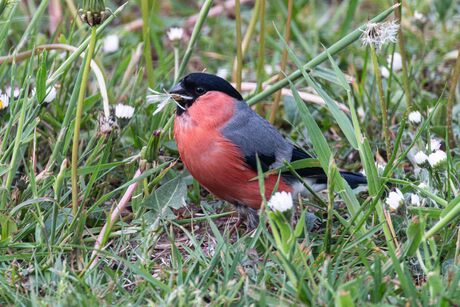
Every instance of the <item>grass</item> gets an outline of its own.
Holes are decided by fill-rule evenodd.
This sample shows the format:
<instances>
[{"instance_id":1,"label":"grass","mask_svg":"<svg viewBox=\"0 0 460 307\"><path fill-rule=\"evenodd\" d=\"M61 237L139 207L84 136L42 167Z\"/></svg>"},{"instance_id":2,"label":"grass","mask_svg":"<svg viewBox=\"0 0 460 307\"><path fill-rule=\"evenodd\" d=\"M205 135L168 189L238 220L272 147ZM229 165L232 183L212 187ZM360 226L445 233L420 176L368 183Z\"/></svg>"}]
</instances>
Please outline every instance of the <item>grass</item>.
<instances>
[{"instance_id":1,"label":"grass","mask_svg":"<svg viewBox=\"0 0 460 307\"><path fill-rule=\"evenodd\" d=\"M212 1L129 1L124 7L121 1L106 1L106 6L113 12L94 33L95 49L87 82L83 52L87 54L92 29L76 20L75 9L82 7L79 1L2 1L0 8L0 96L10 87L21 90L0 113L0 305L9 305L319 305L388 305L457 306L460 302L460 150L448 144L458 144L460 129L458 43L460 36L460 5L453 1L402 1L402 15L395 15L392 1L349 0L345 1L292 1L292 12L285 1L239 1L239 9L228 8L216 16L220 6ZM328 190L302 200L296 211L285 216L266 207L260 212L261 224L250 234L243 226L235 230L237 219L232 207L208 194L188 173L180 161L172 134L173 108L171 104L153 116L158 105L146 102L148 86L161 93L187 72L205 70L231 80L233 71L255 90L242 92L261 115L271 119L288 139L309 150L316 158L283 167L294 173L299 166L321 166L328 175ZM375 53L358 42L367 20L380 21L400 17L404 44L387 44ZM417 165L414 157L419 150L431 155L433 139L439 140L447 159L441 166ZM354 192L338 173L338 169L365 171L369 184ZM116 126L104 113L107 99L112 110L118 102L135 107L133 118L116 118ZM404 201L397 209L391 209L385 200L394 189L402 190ZM110 34L119 37L120 47L110 53L103 49L104 41ZM175 43L168 40L167 31L172 27L184 27L184 37ZM72 211L72 185L71 156L77 157L74 196L79 206ZM407 103L423 117L419 124L408 121ZM395 49L409 60L404 70L395 66ZM302 99L304 93L314 93L323 106ZM291 89L292 96L285 95L276 103L279 88ZM387 129L382 126L382 109L388 114ZM80 125L78 143L73 142L75 125ZM412 203L412 194L420 196L420 204ZM388 132L391 146L386 145L383 131ZM57 90L55 99L48 97L53 87ZM120 203L127 206L119 212L114 208ZM81 118L75 117L77 106L81 109ZM121 217L111 224L109 216ZM101 119L110 128L103 131ZM287 33L286 19L292 19Z\"/></svg>"}]
</instances>

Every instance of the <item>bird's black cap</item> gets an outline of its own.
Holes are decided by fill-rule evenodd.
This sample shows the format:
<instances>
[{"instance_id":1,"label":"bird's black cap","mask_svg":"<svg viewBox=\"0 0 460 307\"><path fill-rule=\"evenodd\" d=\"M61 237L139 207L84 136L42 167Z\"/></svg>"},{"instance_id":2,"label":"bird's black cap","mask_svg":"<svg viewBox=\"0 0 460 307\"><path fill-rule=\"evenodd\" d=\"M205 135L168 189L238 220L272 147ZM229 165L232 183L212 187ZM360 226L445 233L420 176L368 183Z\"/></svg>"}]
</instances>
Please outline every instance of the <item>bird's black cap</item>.
<instances>
[{"instance_id":1,"label":"bird's black cap","mask_svg":"<svg viewBox=\"0 0 460 307\"><path fill-rule=\"evenodd\" d=\"M210 91L218 91L226 94L236 99L241 100L243 99L241 95L229 82L222 78L212 74L203 73L192 73L186 76L169 91L172 96L182 107L186 108L192 105L195 100L199 97ZM183 113L179 111L179 107L178 106L178 113Z\"/></svg>"}]
</instances>

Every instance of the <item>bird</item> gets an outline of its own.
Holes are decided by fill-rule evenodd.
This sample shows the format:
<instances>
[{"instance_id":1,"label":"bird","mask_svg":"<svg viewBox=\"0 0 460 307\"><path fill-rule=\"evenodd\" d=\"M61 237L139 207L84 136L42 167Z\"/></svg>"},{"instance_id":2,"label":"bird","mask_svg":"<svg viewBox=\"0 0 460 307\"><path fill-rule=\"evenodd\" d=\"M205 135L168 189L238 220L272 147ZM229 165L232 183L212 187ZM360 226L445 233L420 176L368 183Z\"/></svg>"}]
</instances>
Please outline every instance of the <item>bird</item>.
<instances>
[{"instance_id":1,"label":"bird","mask_svg":"<svg viewBox=\"0 0 460 307\"><path fill-rule=\"evenodd\" d=\"M216 75L200 72L195 72L187 75L168 91L177 104L174 125L174 135L181 160L189 172L204 188L217 197L234 205L240 215L246 219L248 228L253 229L258 225L258 212L263 201L257 177L258 171L258 162L264 172L277 169L287 163L312 157L288 140L270 123L251 109L240 93L226 80ZM278 192L289 192L295 200L299 194L308 196L308 192L301 180L290 172L273 172L264 178L265 196L268 200L276 188ZM295 170L315 191L326 189L327 176L320 166ZM353 188L366 183L366 177L359 173L340 171L341 175L349 184Z\"/></svg>"}]
</instances>

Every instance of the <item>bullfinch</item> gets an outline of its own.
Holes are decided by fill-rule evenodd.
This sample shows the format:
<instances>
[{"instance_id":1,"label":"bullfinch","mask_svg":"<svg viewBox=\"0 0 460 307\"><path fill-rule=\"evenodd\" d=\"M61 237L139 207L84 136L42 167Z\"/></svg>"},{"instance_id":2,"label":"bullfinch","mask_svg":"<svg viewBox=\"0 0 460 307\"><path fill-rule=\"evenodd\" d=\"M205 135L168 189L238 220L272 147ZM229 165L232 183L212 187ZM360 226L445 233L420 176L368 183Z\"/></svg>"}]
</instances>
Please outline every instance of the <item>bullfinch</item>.
<instances>
[{"instance_id":1,"label":"bullfinch","mask_svg":"<svg viewBox=\"0 0 460 307\"><path fill-rule=\"evenodd\" d=\"M181 159L192 176L206 189L219 198L232 203L241 214L246 217L250 228L257 226L258 220L257 210L261 207L262 199L257 178L257 156L263 172L282 166L285 161L290 162L311 157L287 140L267 121L251 109L239 93L229 82L215 75L204 73L190 73L170 90L171 97L178 103L174 125L174 134ZM264 179L266 200L270 198L276 186L279 192L283 191L290 192L295 199L299 193L305 195L309 193L300 181L290 173L286 172L280 176L275 172ZM316 191L326 188L327 178L322 168L315 167L295 170ZM347 172L340 173L353 189L367 180L362 174Z\"/></svg>"}]
</instances>

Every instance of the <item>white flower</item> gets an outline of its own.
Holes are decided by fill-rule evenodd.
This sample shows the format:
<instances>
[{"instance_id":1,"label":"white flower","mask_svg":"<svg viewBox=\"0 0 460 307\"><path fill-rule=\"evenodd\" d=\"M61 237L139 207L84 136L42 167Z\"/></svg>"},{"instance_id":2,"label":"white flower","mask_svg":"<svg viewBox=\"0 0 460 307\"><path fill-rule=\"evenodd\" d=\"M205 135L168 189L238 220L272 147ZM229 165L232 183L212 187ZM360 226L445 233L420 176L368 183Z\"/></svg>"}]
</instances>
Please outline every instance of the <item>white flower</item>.
<instances>
[{"instance_id":1,"label":"white flower","mask_svg":"<svg viewBox=\"0 0 460 307\"><path fill-rule=\"evenodd\" d=\"M267 75L272 75L273 73L273 69L272 65L266 64L264 66L264 70Z\"/></svg>"},{"instance_id":2,"label":"white flower","mask_svg":"<svg viewBox=\"0 0 460 307\"><path fill-rule=\"evenodd\" d=\"M393 72L397 72L401 70L402 68L402 60L401 55L397 52L395 52L394 54L393 63L392 61L392 57L390 54L387 58L387 62L390 64L392 63L391 69ZM390 74L390 72L387 67L383 66L380 67L381 71L381 74L383 78L389 78Z\"/></svg>"},{"instance_id":3,"label":"white flower","mask_svg":"<svg viewBox=\"0 0 460 307\"><path fill-rule=\"evenodd\" d=\"M390 74L390 72L385 66L381 66L380 68L382 77L386 79L389 78Z\"/></svg>"},{"instance_id":4,"label":"white flower","mask_svg":"<svg viewBox=\"0 0 460 307\"><path fill-rule=\"evenodd\" d=\"M228 78L229 72L227 68L218 68L217 73L216 71L216 75L224 79Z\"/></svg>"},{"instance_id":5,"label":"white flower","mask_svg":"<svg viewBox=\"0 0 460 307\"><path fill-rule=\"evenodd\" d=\"M119 38L117 35L113 34L105 37L103 41L103 52L106 53L112 53L118 51L119 47Z\"/></svg>"},{"instance_id":6,"label":"white flower","mask_svg":"<svg viewBox=\"0 0 460 307\"><path fill-rule=\"evenodd\" d=\"M57 96L57 92L54 86L52 86L52 87L46 90L46 95L44 99L44 102L49 103L55 100L56 96ZM32 96L35 96L36 94L36 88L32 89Z\"/></svg>"},{"instance_id":7,"label":"white flower","mask_svg":"<svg viewBox=\"0 0 460 307\"><path fill-rule=\"evenodd\" d=\"M9 105L9 98L7 94L2 94L0 90L0 110L7 108Z\"/></svg>"},{"instance_id":8,"label":"white flower","mask_svg":"<svg viewBox=\"0 0 460 307\"><path fill-rule=\"evenodd\" d=\"M44 102L49 103L55 100L56 96L57 96L57 92L54 86L51 87L51 88L47 90L47 93L45 97Z\"/></svg>"},{"instance_id":9,"label":"white flower","mask_svg":"<svg viewBox=\"0 0 460 307\"><path fill-rule=\"evenodd\" d=\"M428 188L428 184L424 182L421 182L418 186L418 188L423 189L427 189Z\"/></svg>"},{"instance_id":10,"label":"white flower","mask_svg":"<svg viewBox=\"0 0 460 307\"><path fill-rule=\"evenodd\" d=\"M268 206L274 211L284 212L291 209L293 206L293 200L291 194L284 191L282 192L276 192L270 199L268 203Z\"/></svg>"},{"instance_id":11,"label":"white flower","mask_svg":"<svg viewBox=\"0 0 460 307\"><path fill-rule=\"evenodd\" d=\"M380 175L382 175L385 169L387 164L385 163L376 162L375 164L377 169L377 173Z\"/></svg>"},{"instance_id":12,"label":"white flower","mask_svg":"<svg viewBox=\"0 0 460 307\"><path fill-rule=\"evenodd\" d=\"M20 93L20 89L17 87L15 87L13 91L13 97L15 98L19 97ZM11 86L7 86L5 90L5 92L11 99Z\"/></svg>"},{"instance_id":13,"label":"white flower","mask_svg":"<svg viewBox=\"0 0 460 307\"><path fill-rule=\"evenodd\" d=\"M439 150L441 146L441 142L439 140L435 139L431 139L430 142L430 148L432 152Z\"/></svg>"},{"instance_id":14,"label":"white flower","mask_svg":"<svg viewBox=\"0 0 460 307\"><path fill-rule=\"evenodd\" d=\"M395 191L390 192L388 196L385 201L386 203L390 208L393 211L398 209L400 205L404 203L404 197L402 193L399 189L396 188Z\"/></svg>"},{"instance_id":15,"label":"white flower","mask_svg":"<svg viewBox=\"0 0 460 307\"><path fill-rule=\"evenodd\" d=\"M418 194L416 194L412 193L411 196L411 204L416 206L420 206L421 204L420 198Z\"/></svg>"},{"instance_id":16,"label":"white flower","mask_svg":"<svg viewBox=\"0 0 460 307\"><path fill-rule=\"evenodd\" d=\"M396 52L394 52L393 59L393 64L392 61L392 55L390 55L387 57L387 61L390 65L392 62L392 70L395 72L400 71L402 68L402 58L400 53Z\"/></svg>"},{"instance_id":17,"label":"white flower","mask_svg":"<svg viewBox=\"0 0 460 307\"><path fill-rule=\"evenodd\" d=\"M414 111L410 113L409 112L408 118L409 122L411 122L413 124L419 124L422 120L422 116L420 112L418 111Z\"/></svg>"},{"instance_id":18,"label":"white flower","mask_svg":"<svg viewBox=\"0 0 460 307\"><path fill-rule=\"evenodd\" d=\"M175 27L171 28L170 28L167 33L168 39L171 41L178 41L182 39L184 31L183 28Z\"/></svg>"},{"instance_id":19,"label":"white flower","mask_svg":"<svg viewBox=\"0 0 460 307\"><path fill-rule=\"evenodd\" d=\"M447 160L447 156L445 152L441 150L437 150L429 155L428 157L428 161L430 165L434 168L440 166Z\"/></svg>"},{"instance_id":20,"label":"white flower","mask_svg":"<svg viewBox=\"0 0 460 307\"><path fill-rule=\"evenodd\" d=\"M364 46L371 45L375 46L376 50L380 50L383 45L389 42L395 43L397 40L397 34L399 29L399 25L396 21L392 20L392 21L380 23L368 23L365 28L362 32L361 37L361 41Z\"/></svg>"},{"instance_id":21,"label":"white flower","mask_svg":"<svg viewBox=\"0 0 460 307\"><path fill-rule=\"evenodd\" d=\"M127 105L125 105L120 103L116 105L115 110L115 116L118 118L122 118L129 119L133 116L134 112L134 107Z\"/></svg>"},{"instance_id":22,"label":"white flower","mask_svg":"<svg viewBox=\"0 0 460 307\"><path fill-rule=\"evenodd\" d=\"M424 23L426 22L426 16L421 13L417 11L415 11L413 16L415 20L419 22Z\"/></svg>"},{"instance_id":23,"label":"white flower","mask_svg":"<svg viewBox=\"0 0 460 307\"><path fill-rule=\"evenodd\" d=\"M415 155L414 159L416 164L418 165L422 165L427 162L428 158L428 156L422 151L420 151Z\"/></svg>"},{"instance_id":24,"label":"white flower","mask_svg":"<svg viewBox=\"0 0 460 307\"><path fill-rule=\"evenodd\" d=\"M378 174L381 175L382 175L385 169L387 164L385 163L375 162L375 166ZM366 173L364 167L361 171L361 172L365 177L366 175Z\"/></svg>"},{"instance_id":25,"label":"white flower","mask_svg":"<svg viewBox=\"0 0 460 307\"><path fill-rule=\"evenodd\" d=\"M365 116L365 112L363 108L363 106L362 108L361 106L357 108L357 115L361 118L359 119L363 119Z\"/></svg>"}]
</instances>

